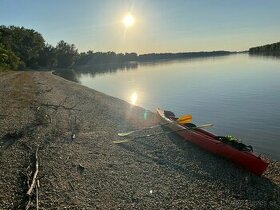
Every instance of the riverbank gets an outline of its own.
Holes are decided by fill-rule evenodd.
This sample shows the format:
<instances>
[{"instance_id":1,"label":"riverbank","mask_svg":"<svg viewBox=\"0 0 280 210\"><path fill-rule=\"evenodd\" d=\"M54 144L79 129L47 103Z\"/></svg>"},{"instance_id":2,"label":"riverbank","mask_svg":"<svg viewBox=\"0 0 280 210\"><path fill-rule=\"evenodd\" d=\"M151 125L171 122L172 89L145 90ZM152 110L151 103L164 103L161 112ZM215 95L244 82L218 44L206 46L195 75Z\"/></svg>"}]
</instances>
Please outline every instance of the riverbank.
<instances>
[{"instance_id":1,"label":"riverbank","mask_svg":"<svg viewBox=\"0 0 280 210\"><path fill-rule=\"evenodd\" d=\"M238 209L276 209L280 208L280 162L272 161L268 169L262 177L258 177L247 172L220 158L206 152L182 140L176 135L166 135L140 139L124 144L114 144L113 140L120 140L116 133L131 130L159 123L154 114L139 107L133 106L123 101L63 79L48 72L9 72L0 74L0 174L0 188L1 192L0 199L0 209L23 209L27 204L28 198L26 194L28 187L26 183L30 170L26 170L29 165L33 166L35 152L38 147L40 185L39 190L39 206L43 209L159 209ZM162 127L149 132L160 132ZM32 198L33 204L36 199Z\"/></svg>"}]
</instances>

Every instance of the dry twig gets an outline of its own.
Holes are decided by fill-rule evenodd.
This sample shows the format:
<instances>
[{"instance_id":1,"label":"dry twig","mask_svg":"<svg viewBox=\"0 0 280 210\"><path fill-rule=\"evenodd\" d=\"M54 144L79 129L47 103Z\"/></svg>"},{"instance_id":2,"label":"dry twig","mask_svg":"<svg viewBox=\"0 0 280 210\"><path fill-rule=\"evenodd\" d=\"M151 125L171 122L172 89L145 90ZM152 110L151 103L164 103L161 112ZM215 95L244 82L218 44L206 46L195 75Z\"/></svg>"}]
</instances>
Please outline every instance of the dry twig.
<instances>
[{"instance_id":1,"label":"dry twig","mask_svg":"<svg viewBox=\"0 0 280 210\"><path fill-rule=\"evenodd\" d=\"M75 192L75 188L74 187L70 181L68 181L68 183L72 190L73 191Z\"/></svg>"},{"instance_id":2,"label":"dry twig","mask_svg":"<svg viewBox=\"0 0 280 210\"><path fill-rule=\"evenodd\" d=\"M39 208L39 180L37 180L36 187L36 209L38 210Z\"/></svg>"},{"instance_id":3,"label":"dry twig","mask_svg":"<svg viewBox=\"0 0 280 210\"><path fill-rule=\"evenodd\" d=\"M35 186L37 177L39 170L38 155L38 150L39 146L36 150L35 155L35 162L36 160L35 167L35 171L33 177L32 182L28 191L27 190L27 195L30 196L31 196L31 194L33 190L33 189Z\"/></svg>"},{"instance_id":4,"label":"dry twig","mask_svg":"<svg viewBox=\"0 0 280 210\"><path fill-rule=\"evenodd\" d=\"M39 105L44 106L56 109L61 108L68 110L72 110L81 111L80 109L76 109L75 106L71 107L67 107L63 105L59 105L49 104L41 104Z\"/></svg>"}]
</instances>

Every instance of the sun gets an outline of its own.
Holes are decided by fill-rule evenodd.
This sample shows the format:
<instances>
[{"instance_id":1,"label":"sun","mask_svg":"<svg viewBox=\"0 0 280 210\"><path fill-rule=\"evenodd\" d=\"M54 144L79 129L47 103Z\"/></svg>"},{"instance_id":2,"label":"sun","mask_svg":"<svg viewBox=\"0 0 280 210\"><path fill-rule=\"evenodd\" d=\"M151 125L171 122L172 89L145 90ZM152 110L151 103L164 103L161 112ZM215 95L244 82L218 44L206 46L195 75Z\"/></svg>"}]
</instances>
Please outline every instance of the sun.
<instances>
[{"instance_id":1,"label":"sun","mask_svg":"<svg viewBox=\"0 0 280 210\"><path fill-rule=\"evenodd\" d=\"M123 23L126 28L130 27L134 25L135 21L134 17L130 14L126 14L123 18Z\"/></svg>"}]
</instances>

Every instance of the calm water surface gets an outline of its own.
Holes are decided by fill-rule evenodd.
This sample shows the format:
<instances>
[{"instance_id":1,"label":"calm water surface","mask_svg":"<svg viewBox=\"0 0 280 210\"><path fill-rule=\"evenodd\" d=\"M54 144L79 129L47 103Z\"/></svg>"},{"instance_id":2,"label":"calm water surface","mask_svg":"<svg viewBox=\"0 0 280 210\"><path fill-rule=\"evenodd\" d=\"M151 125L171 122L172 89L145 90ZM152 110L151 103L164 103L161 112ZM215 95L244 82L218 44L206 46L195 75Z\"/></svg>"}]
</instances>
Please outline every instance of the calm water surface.
<instances>
[{"instance_id":1,"label":"calm water surface","mask_svg":"<svg viewBox=\"0 0 280 210\"><path fill-rule=\"evenodd\" d=\"M184 115L189 113L193 115L193 120L195 124L213 123L215 127L208 129L220 135L233 135L242 139L244 143L253 145L255 150L260 153L267 155L274 159L280 160L280 59L268 57L253 57L246 54L238 54L229 56L171 61L166 61L154 63L139 63L134 65L129 69L122 68L118 71L109 73L97 74L93 75L89 74L82 74L77 77L81 84L105 93L125 100L132 103L150 110L155 110L158 106L172 111L179 116Z\"/></svg>"}]
</instances>

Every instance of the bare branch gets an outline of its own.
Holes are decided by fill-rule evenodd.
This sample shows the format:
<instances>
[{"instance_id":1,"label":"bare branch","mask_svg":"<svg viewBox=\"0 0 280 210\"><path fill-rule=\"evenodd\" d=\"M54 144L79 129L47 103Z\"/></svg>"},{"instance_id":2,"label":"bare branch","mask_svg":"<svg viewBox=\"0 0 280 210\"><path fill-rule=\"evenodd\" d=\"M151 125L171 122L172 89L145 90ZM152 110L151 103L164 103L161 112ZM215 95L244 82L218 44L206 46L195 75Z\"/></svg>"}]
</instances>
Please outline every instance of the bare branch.
<instances>
[{"instance_id":1,"label":"bare branch","mask_svg":"<svg viewBox=\"0 0 280 210\"><path fill-rule=\"evenodd\" d=\"M59 105L49 104L39 104L42 106L48 107L56 109L61 108L68 110L72 110L81 111L80 109L73 108L76 106L72 107L67 107L63 105Z\"/></svg>"},{"instance_id":2,"label":"bare branch","mask_svg":"<svg viewBox=\"0 0 280 210\"><path fill-rule=\"evenodd\" d=\"M35 162L36 160L35 166L35 170L32 181L31 185L28 191L27 190L27 195L30 196L31 196L31 194L33 190L34 186L35 188L36 180L39 170L38 155L38 148L40 147L37 147L35 154Z\"/></svg>"}]
</instances>

